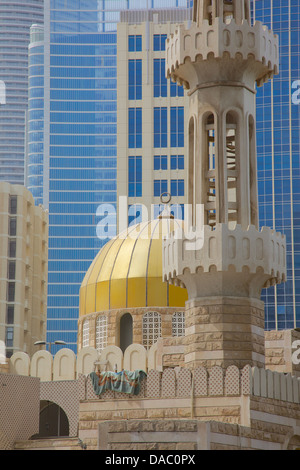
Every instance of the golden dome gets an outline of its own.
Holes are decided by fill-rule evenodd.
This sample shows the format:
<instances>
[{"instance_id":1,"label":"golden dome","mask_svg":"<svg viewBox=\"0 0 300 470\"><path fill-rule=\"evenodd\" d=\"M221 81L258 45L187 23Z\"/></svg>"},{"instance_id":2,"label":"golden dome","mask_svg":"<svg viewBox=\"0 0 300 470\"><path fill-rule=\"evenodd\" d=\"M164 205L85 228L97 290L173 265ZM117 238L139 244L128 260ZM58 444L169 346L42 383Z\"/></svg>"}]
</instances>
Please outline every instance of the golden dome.
<instances>
[{"instance_id":1,"label":"golden dome","mask_svg":"<svg viewBox=\"0 0 300 470\"><path fill-rule=\"evenodd\" d=\"M162 281L162 239L169 232L183 225L180 220L160 218L156 220L139 224L129 228L127 232L123 232L112 239L101 249L88 270L82 283L80 291L80 316L101 311L113 309L155 306L160 307L184 307L188 297L186 289L170 285Z\"/></svg>"}]
</instances>

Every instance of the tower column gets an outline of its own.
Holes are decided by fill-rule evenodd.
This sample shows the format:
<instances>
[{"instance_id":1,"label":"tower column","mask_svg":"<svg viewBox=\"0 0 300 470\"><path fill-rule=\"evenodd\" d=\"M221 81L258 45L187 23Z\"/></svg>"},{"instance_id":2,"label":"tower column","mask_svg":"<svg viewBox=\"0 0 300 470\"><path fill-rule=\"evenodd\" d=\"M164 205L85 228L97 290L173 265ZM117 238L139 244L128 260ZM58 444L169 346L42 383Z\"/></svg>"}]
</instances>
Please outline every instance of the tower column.
<instances>
[{"instance_id":1,"label":"tower column","mask_svg":"<svg viewBox=\"0 0 300 470\"><path fill-rule=\"evenodd\" d=\"M249 0L199 0L194 2L194 21L188 31L182 24L166 41L166 75L186 88L190 99L189 156L191 189L189 201L193 204L193 233L173 233L163 242L163 274L165 282L186 287L189 299L186 306L185 362L190 369L202 365L209 368L216 364L225 368L232 364L242 367L247 364L254 366L264 366L264 303L260 300L262 289L274 284L284 282L286 278L286 265L285 261L286 245L285 237L266 227L260 230L258 224L258 208L255 135L255 87L262 85L278 72L278 38L260 23L250 24ZM203 207L204 220L199 221L196 217L198 204Z\"/></svg>"}]
</instances>

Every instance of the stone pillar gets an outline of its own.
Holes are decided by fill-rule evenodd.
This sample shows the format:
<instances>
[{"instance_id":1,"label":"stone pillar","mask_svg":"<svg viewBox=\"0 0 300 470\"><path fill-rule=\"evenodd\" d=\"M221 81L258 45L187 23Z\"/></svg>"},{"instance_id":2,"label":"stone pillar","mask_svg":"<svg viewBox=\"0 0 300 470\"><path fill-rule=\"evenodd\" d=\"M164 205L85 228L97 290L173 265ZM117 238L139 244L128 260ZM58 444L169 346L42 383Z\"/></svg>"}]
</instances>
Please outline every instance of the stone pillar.
<instances>
[{"instance_id":1,"label":"stone pillar","mask_svg":"<svg viewBox=\"0 0 300 470\"><path fill-rule=\"evenodd\" d=\"M169 283L186 287L189 301L186 306L185 362L188 368L238 365L264 366L264 306L260 299L262 289L274 284L284 282L286 277L286 242L282 235L265 227L259 230L255 129L255 102L256 86L261 86L278 73L279 55L278 37L258 22L251 26L249 0L198 0L194 2L193 22L188 30L182 24L166 41L166 76L186 88L189 99L189 180L188 192L194 231L173 234L163 242L163 279ZM203 220L197 220L199 205L203 210Z\"/></svg>"},{"instance_id":2,"label":"stone pillar","mask_svg":"<svg viewBox=\"0 0 300 470\"><path fill-rule=\"evenodd\" d=\"M185 322L185 365L192 369L203 366L209 369L216 365L225 369L231 365L235 365L241 369L246 365L264 367L265 363L264 332L264 303L256 299L233 297L210 297L193 300L187 303Z\"/></svg>"}]
</instances>

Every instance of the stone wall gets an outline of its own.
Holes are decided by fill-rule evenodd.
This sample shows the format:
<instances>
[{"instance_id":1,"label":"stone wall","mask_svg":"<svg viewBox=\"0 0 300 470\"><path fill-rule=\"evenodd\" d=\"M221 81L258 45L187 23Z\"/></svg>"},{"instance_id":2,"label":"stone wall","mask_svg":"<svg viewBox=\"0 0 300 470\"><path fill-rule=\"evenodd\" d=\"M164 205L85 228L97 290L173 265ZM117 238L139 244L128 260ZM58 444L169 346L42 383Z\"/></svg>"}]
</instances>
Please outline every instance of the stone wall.
<instances>
[{"instance_id":1,"label":"stone wall","mask_svg":"<svg viewBox=\"0 0 300 470\"><path fill-rule=\"evenodd\" d=\"M109 421L99 424L97 448L101 450L148 450L167 450L171 451L194 450L292 450L300 448L300 436L294 433L299 431L290 426L282 426L276 422L266 427L263 422L255 422L249 427L217 421L179 420L161 420L153 419L149 420Z\"/></svg>"},{"instance_id":2,"label":"stone wall","mask_svg":"<svg viewBox=\"0 0 300 470\"><path fill-rule=\"evenodd\" d=\"M283 330L279 331L265 331L265 358L266 368L275 371L286 373L290 373L295 376L300 377L300 332L296 330ZM298 349L299 353L296 353Z\"/></svg>"},{"instance_id":3,"label":"stone wall","mask_svg":"<svg viewBox=\"0 0 300 470\"><path fill-rule=\"evenodd\" d=\"M16 440L23 439L28 439L39 430L39 414L40 392L39 386L40 382L38 378L26 377L0 373L0 450L10 450Z\"/></svg>"}]
</instances>

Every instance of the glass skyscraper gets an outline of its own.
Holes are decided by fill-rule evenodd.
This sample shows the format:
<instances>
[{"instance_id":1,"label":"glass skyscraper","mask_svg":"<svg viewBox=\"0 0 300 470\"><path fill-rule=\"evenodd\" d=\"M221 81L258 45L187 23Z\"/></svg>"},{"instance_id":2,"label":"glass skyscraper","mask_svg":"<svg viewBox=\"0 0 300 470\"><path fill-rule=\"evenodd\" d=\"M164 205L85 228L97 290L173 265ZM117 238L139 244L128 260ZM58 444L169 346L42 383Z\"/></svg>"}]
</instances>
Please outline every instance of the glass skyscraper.
<instances>
[{"instance_id":1,"label":"glass skyscraper","mask_svg":"<svg viewBox=\"0 0 300 470\"><path fill-rule=\"evenodd\" d=\"M97 225L105 215L96 210L102 204L116 205L117 199L117 25L121 9L134 9L187 7L187 0L45 0L44 41L40 42L42 31L32 28L32 41L29 49L30 63L30 95L28 117L27 185L34 195L36 203L43 203L49 210L48 310L47 315L47 341L63 340L67 342L68 347L76 351L79 289L85 273L101 247L108 239L97 239ZM113 217L107 232L108 237L116 233L116 221Z\"/></svg>"},{"instance_id":2,"label":"glass skyscraper","mask_svg":"<svg viewBox=\"0 0 300 470\"><path fill-rule=\"evenodd\" d=\"M280 329L300 327L300 7L299 0L256 0L252 5L254 18L271 28L279 37L280 49L280 66L279 75L272 81L257 90L257 133L258 177L260 226L267 225L285 234L287 239L287 282L278 286L267 289L264 293L263 299L266 303L266 329Z\"/></svg>"},{"instance_id":3,"label":"glass skyscraper","mask_svg":"<svg viewBox=\"0 0 300 470\"><path fill-rule=\"evenodd\" d=\"M28 100L28 49L30 30L31 25L35 23L43 24L44 0L1 0L0 5L0 181L5 181L15 184L24 184L25 129L26 115Z\"/></svg>"}]
</instances>

